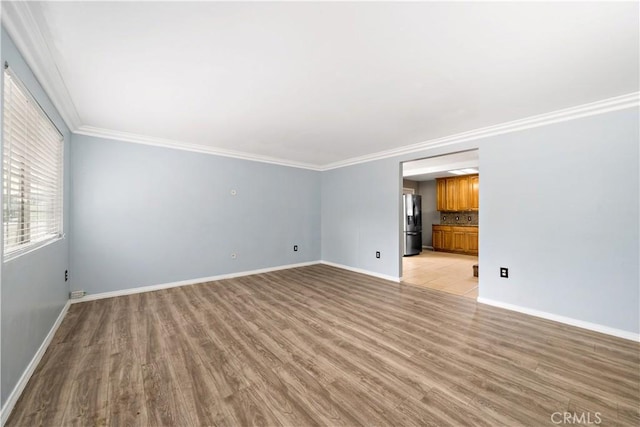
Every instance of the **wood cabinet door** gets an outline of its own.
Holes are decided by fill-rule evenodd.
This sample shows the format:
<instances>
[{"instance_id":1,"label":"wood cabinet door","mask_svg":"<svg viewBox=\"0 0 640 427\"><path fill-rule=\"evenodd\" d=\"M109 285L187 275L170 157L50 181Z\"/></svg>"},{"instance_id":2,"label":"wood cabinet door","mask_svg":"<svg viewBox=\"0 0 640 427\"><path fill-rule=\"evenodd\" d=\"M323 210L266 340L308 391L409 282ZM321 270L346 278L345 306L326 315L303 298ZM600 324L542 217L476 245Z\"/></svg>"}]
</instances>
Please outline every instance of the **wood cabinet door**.
<instances>
[{"instance_id":1,"label":"wood cabinet door","mask_svg":"<svg viewBox=\"0 0 640 427\"><path fill-rule=\"evenodd\" d=\"M437 179L437 211L447 211L446 204L446 179Z\"/></svg>"},{"instance_id":2,"label":"wood cabinet door","mask_svg":"<svg viewBox=\"0 0 640 427\"><path fill-rule=\"evenodd\" d=\"M465 234L467 234L463 231L458 231L456 230L452 232L453 236L453 246L450 250L465 252L467 251L466 246L466 238Z\"/></svg>"},{"instance_id":3,"label":"wood cabinet door","mask_svg":"<svg viewBox=\"0 0 640 427\"><path fill-rule=\"evenodd\" d=\"M469 231L465 234L467 251L470 253L477 254L479 249L478 246L478 231L477 229L473 229L473 231Z\"/></svg>"},{"instance_id":4,"label":"wood cabinet door","mask_svg":"<svg viewBox=\"0 0 640 427\"><path fill-rule=\"evenodd\" d=\"M448 211L455 211L457 208L457 191L456 178L445 178L446 185L445 210Z\"/></svg>"},{"instance_id":5,"label":"wood cabinet door","mask_svg":"<svg viewBox=\"0 0 640 427\"><path fill-rule=\"evenodd\" d=\"M455 188L456 196L456 203L455 210L460 211L465 211L470 209L469 178L466 176L456 177L456 190Z\"/></svg>"},{"instance_id":6,"label":"wood cabinet door","mask_svg":"<svg viewBox=\"0 0 640 427\"><path fill-rule=\"evenodd\" d=\"M479 210L479 175L469 176L469 209L474 210Z\"/></svg>"},{"instance_id":7,"label":"wood cabinet door","mask_svg":"<svg viewBox=\"0 0 640 427\"><path fill-rule=\"evenodd\" d=\"M432 234L432 243L434 250L443 249L443 234L442 230L433 229Z\"/></svg>"},{"instance_id":8,"label":"wood cabinet door","mask_svg":"<svg viewBox=\"0 0 640 427\"><path fill-rule=\"evenodd\" d=\"M453 231L450 229L446 229L441 231L443 236L442 238L443 246L442 248L446 250L453 250Z\"/></svg>"}]
</instances>

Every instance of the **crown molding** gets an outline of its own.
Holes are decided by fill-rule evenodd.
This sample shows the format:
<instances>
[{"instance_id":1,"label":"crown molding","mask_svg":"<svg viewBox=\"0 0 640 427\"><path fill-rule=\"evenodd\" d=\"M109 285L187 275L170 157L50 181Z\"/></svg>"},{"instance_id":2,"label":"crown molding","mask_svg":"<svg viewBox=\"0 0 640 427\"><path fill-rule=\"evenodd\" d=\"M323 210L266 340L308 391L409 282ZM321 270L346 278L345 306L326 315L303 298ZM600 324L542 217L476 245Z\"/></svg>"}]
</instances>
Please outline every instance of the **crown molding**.
<instances>
[{"instance_id":1,"label":"crown molding","mask_svg":"<svg viewBox=\"0 0 640 427\"><path fill-rule=\"evenodd\" d=\"M80 118L56 62L54 52L47 40L51 40L46 25L35 8L27 1L2 1L2 22L29 66L67 125L73 133L149 145L254 161L319 171L329 170L418 152L542 126L639 106L640 102L640 91L603 100L464 132L401 147L347 159L323 165L317 165L289 160L178 141L82 125Z\"/></svg>"},{"instance_id":2,"label":"crown molding","mask_svg":"<svg viewBox=\"0 0 640 427\"><path fill-rule=\"evenodd\" d=\"M73 133L76 134L121 141L193 152L220 156L285 166L319 171L320 167L316 165L300 162L237 151L224 149L179 141L148 136L99 128L90 126L81 126Z\"/></svg>"},{"instance_id":3,"label":"crown molding","mask_svg":"<svg viewBox=\"0 0 640 427\"><path fill-rule=\"evenodd\" d=\"M398 156L485 138L489 137L523 130L605 113L640 106L640 91L632 93L555 111L473 130L414 144L335 162L323 166L319 169L324 171Z\"/></svg>"},{"instance_id":4,"label":"crown molding","mask_svg":"<svg viewBox=\"0 0 640 427\"><path fill-rule=\"evenodd\" d=\"M80 118L62 77L49 44L50 37L45 33L46 28L34 12L29 2L25 1L2 2L2 22L27 63L65 122L72 132L80 126Z\"/></svg>"},{"instance_id":5,"label":"crown molding","mask_svg":"<svg viewBox=\"0 0 640 427\"><path fill-rule=\"evenodd\" d=\"M523 130L605 113L640 106L640 91L628 94L525 118L473 130L406 146L352 158L324 165L316 165L277 158L206 146L184 142L117 131L88 126L80 126L74 133L84 135L135 143L162 147L260 162L319 171L324 171L418 152L441 147L454 145L470 141Z\"/></svg>"}]
</instances>

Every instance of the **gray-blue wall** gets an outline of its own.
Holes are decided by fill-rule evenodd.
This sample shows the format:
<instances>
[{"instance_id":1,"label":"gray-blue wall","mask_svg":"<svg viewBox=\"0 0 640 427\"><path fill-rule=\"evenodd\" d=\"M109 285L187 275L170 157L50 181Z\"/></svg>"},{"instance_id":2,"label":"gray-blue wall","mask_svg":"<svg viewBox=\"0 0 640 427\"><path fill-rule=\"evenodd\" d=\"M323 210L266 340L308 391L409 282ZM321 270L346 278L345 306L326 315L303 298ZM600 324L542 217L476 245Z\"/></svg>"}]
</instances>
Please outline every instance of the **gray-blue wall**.
<instances>
[{"instance_id":1,"label":"gray-blue wall","mask_svg":"<svg viewBox=\"0 0 640 427\"><path fill-rule=\"evenodd\" d=\"M639 272L639 162L638 109L634 108L574 120L392 158L325 171L322 176L322 259L394 277L400 276L400 162L479 147L481 177L480 200L480 297L606 326L638 334L640 321ZM500 279L497 274L501 266L510 267L510 279ZM384 256L377 261L374 254L379 249Z\"/></svg>"},{"instance_id":2,"label":"gray-blue wall","mask_svg":"<svg viewBox=\"0 0 640 427\"><path fill-rule=\"evenodd\" d=\"M322 172L322 197L321 210L322 256L323 260L390 276L398 276L399 267L401 192L402 188L401 167L399 162L386 159ZM377 251L381 251L380 259L375 257Z\"/></svg>"},{"instance_id":3,"label":"gray-blue wall","mask_svg":"<svg viewBox=\"0 0 640 427\"><path fill-rule=\"evenodd\" d=\"M3 406L29 363L51 329L68 299L69 286L64 280L64 272L68 267L68 237L8 261L3 260L1 272L1 326L0 331L1 353L1 401ZM64 221L66 233L69 229L69 175L68 171L69 159L69 131L53 105L26 64L13 42L3 28L1 34L1 55L2 63L6 61L24 83L65 137L65 171L64 200L65 214Z\"/></svg>"},{"instance_id":4,"label":"gray-blue wall","mask_svg":"<svg viewBox=\"0 0 640 427\"><path fill-rule=\"evenodd\" d=\"M639 234L639 162L640 150L638 110L633 109L537 128L498 138L480 148L481 179L480 184L480 297L561 315L635 333L639 332L640 315ZM500 279L497 274L501 266L509 267L510 279Z\"/></svg>"},{"instance_id":5,"label":"gray-blue wall","mask_svg":"<svg viewBox=\"0 0 640 427\"><path fill-rule=\"evenodd\" d=\"M72 136L72 224L73 238L71 247L72 289L83 289L91 294L200 278L217 275L318 260L320 255L320 172L302 169L77 135ZM293 245L298 245L299 251L293 252ZM231 253L237 253L237 259L231 259Z\"/></svg>"},{"instance_id":6,"label":"gray-blue wall","mask_svg":"<svg viewBox=\"0 0 640 427\"><path fill-rule=\"evenodd\" d=\"M423 246L433 246L432 237L432 224L440 224L440 214L437 210L437 189L436 180L420 181L418 194L422 196L423 243Z\"/></svg>"}]
</instances>

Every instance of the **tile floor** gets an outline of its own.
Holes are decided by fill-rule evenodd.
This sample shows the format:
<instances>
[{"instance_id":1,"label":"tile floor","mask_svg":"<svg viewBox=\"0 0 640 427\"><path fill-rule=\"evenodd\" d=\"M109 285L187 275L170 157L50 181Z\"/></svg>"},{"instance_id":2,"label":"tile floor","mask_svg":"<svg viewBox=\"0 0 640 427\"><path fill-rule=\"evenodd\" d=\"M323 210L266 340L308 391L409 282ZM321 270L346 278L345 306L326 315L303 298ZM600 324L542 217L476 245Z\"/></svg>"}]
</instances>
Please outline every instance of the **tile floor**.
<instances>
[{"instance_id":1,"label":"tile floor","mask_svg":"<svg viewBox=\"0 0 640 427\"><path fill-rule=\"evenodd\" d=\"M408 257L403 257L403 282L421 286L471 298L476 299L478 295L478 278L473 276L473 265L478 263L478 256L454 254L423 249L420 255Z\"/></svg>"}]
</instances>

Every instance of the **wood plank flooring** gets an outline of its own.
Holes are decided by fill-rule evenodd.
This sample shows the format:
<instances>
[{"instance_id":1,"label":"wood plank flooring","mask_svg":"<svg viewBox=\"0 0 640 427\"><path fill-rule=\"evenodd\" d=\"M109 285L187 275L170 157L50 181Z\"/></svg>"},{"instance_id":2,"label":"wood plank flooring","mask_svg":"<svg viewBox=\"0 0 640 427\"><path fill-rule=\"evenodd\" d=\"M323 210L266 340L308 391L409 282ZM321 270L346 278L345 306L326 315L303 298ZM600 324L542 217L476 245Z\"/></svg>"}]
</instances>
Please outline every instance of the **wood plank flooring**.
<instances>
[{"instance_id":1,"label":"wood plank flooring","mask_svg":"<svg viewBox=\"0 0 640 427\"><path fill-rule=\"evenodd\" d=\"M398 284L322 265L306 267L72 305L58 332L8 420L7 426L125 425L132 426L266 425L395 426L431 425L526 426L553 425L552 414L568 412L584 422L601 420L601 425L640 426L640 348L639 344L483 305L470 299L410 285Z\"/></svg>"}]
</instances>

